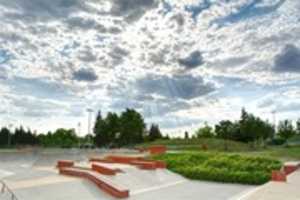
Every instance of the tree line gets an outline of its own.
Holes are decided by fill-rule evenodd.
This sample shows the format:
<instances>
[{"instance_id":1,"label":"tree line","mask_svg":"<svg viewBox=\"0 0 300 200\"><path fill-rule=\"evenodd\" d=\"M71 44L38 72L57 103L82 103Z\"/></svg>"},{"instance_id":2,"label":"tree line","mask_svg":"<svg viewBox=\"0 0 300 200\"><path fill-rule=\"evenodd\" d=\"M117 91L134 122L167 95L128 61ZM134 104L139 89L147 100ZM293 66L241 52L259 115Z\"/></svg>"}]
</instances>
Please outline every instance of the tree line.
<instances>
[{"instance_id":1,"label":"tree line","mask_svg":"<svg viewBox=\"0 0 300 200\"><path fill-rule=\"evenodd\" d=\"M133 109L127 109L119 115L116 113L109 112L104 119L102 116L101 111L99 111L96 120L95 124L94 129L95 138L94 139L96 146L113 147L129 146L144 142L153 141L158 139L162 139L163 137L158 125L152 124L149 130L147 130L145 121L143 117L140 113Z\"/></svg>"},{"instance_id":2,"label":"tree line","mask_svg":"<svg viewBox=\"0 0 300 200\"><path fill-rule=\"evenodd\" d=\"M21 126L12 131L6 127L0 128L0 147L28 146L59 147L65 148L85 146L93 146L110 148L113 147L134 146L136 144L154 141L160 139L170 139L168 135L164 137L157 124L151 124L148 128L142 115L137 111L133 109L127 109L119 114L110 112L104 117L100 111L98 112L93 129L93 134L81 137L76 134L75 129L66 129L60 128L53 132L49 132L45 134L38 134L29 129L26 129ZM300 135L300 118L295 125L289 120L280 121L276 128L268 121L262 119L242 109L240 119L235 121L227 120L221 121L213 127L206 124L197 130L191 137L187 131L184 135L184 139L211 137L220 138L226 140L232 140L251 144L255 145L264 144L268 141L277 144L281 144L296 135Z\"/></svg>"},{"instance_id":3,"label":"tree line","mask_svg":"<svg viewBox=\"0 0 300 200\"><path fill-rule=\"evenodd\" d=\"M292 137L296 135L300 135L300 118L297 122L295 127L291 120L286 120L280 121L277 127L276 127L268 121L262 119L248 112L244 109L242 109L240 119L236 121L226 120L221 121L213 127L212 127L205 123L204 127L199 128L193 136L198 138L209 137L214 137L223 139L228 140L232 140L247 143L252 143L253 145L260 144L265 144L266 141L270 141L276 143L282 144Z\"/></svg>"},{"instance_id":4,"label":"tree line","mask_svg":"<svg viewBox=\"0 0 300 200\"><path fill-rule=\"evenodd\" d=\"M158 125L153 123L148 130L145 121L142 115L134 109L127 109L119 115L117 113L109 112L104 118L99 110L97 115L93 131L93 135L89 135L82 137L76 135L75 129L66 129L60 128L53 132L49 132L45 134L38 134L29 129L25 129L21 126L13 131L6 127L0 128L0 147L30 146L56 147L65 148L91 146L95 145L98 147L113 147L132 146L136 144L163 138L162 134Z\"/></svg>"}]
</instances>

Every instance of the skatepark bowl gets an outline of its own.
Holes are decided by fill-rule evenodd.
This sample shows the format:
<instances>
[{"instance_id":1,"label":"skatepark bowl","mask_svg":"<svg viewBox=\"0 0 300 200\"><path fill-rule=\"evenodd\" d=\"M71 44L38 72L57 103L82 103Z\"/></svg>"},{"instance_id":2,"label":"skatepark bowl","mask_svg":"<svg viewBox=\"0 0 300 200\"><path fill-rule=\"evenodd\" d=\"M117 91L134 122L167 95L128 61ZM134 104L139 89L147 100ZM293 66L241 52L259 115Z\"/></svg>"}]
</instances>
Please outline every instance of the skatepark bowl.
<instances>
[{"instance_id":1,"label":"skatepark bowl","mask_svg":"<svg viewBox=\"0 0 300 200\"><path fill-rule=\"evenodd\" d=\"M29 151L16 150L0 151L0 199L7 200L92 200L111 200L118 199L104 190L108 187L115 187L122 191L125 196L120 197L130 200L153 200L157 199L172 200L197 200L201 199L208 200L234 200L255 189L254 186L231 184L225 184L201 181L191 181L163 168L152 168L150 163L146 163L145 168L140 165L142 161L138 161L133 164L106 162L98 165L94 162L90 162L90 158L97 158L101 159L109 155L138 156L143 158L144 155L132 150L116 150L112 151L100 150L82 150L74 149L70 150L54 149ZM76 162L76 173L73 168L56 168L58 160L70 160ZM79 174L85 178L75 176ZM97 171L88 170L93 168ZM103 172L98 174L97 170ZM126 196L127 191L128 197Z\"/></svg>"}]
</instances>

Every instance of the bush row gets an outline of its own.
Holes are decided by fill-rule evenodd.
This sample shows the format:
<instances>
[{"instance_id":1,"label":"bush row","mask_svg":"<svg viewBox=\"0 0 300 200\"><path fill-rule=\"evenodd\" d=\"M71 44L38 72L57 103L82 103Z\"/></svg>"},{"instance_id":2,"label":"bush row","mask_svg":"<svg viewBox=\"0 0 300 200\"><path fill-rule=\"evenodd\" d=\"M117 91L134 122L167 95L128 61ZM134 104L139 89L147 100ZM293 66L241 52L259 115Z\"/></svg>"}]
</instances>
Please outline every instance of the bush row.
<instances>
[{"instance_id":1,"label":"bush row","mask_svg":"<svg viewBox=\"0 0 300 200\"><path fill-rule=\"evenodd\" d=\"M262 184L268 182L270 179L272 170L277 170L281 168L282 164L281 162L273 159L260 157L253 157L237 155L232 155L221 153L182 153L178 154L167 154L159 156L154 157L154 159L163 160L167 162L169 169L186 177L195 180L202 180L222 182L236 183L249 184Z\"/></svg>"}]
</instances>

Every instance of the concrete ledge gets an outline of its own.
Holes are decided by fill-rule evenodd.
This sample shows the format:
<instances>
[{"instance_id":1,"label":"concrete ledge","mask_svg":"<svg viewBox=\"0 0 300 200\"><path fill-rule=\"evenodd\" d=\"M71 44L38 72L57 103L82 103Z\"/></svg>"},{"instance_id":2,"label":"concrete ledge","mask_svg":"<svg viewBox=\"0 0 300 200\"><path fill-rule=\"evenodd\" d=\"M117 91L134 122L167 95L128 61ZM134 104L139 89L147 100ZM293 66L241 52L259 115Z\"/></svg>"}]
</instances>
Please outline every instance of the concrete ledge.
<instances>
[{"instance_id":1,"label":"concrete ledge","mask_svg":"<svg viewBox=\"0 0 300 200\"><path fill-rule=\"evenodd\" d=\"M294 172L300 168L300 163L298 162L289 162L285 164L283 168L284 171L286 175L289 175Z\"/></svg>"},{"instance_id":2,"label":"concrete ledge","mask_svg":"<svg viewBox=\"0 0 300 200\"><path fill-rule=\"evenodd\" d=\"M113 161L105 159L97 158L91 158L90 157L89 162L99 162L102 163L100 162L105 163L115 163Z\"/></svg>"},{"instance_id":3,"label":"concrete ledge","mask_svg":"<svg viewBox=\"0 0 300 200\"><path fill-rule=\"evenodd\" d=\"M279 182L285 182L287 181L287 177L285 173L281 171L272 171L272 181Z\"/></svg>"},{"instance_id":4,"label":"concrete ledge","mask_svg":"<svg viewBox=\"0 0 300 200\"><path fill-rule=\"evenodd\" d=\"M166 146L160 145L158 146L152 146L148 148L148 151L151 152L149 153L153 155L162 154L166 153L167 150Z\"/></svg>"},{"instance_id":5,"label":"concrete ledge","mask_svg":"<svg viewBox=\"0 0 300 200\"><path fill-rule=\"evenodd\" d=\"M142 157L138 157L122 156L108 156L104 159L111 161L115 163L126 164L130 164L135 161L142 161L145 159Z\"/></svg>"},{"instance_id":6,"label":"concrete ledge","mask_svg":"<svg viewBox=\"0 0 300 200\"><path fill-rule=\"evenodd\" d=\"M155 170L156 168L156 164L155 162L143 161L132 161L131 164L136 166L141 169L148 170Z\"/></svg>"},{"instance_id":7,"label":"concrete ledge","mask_svg":"<svg viewBox=\"0 0 300 200\"><path fill-rule=\"evenodd\" d=\"M142 157L137 157L119 156L109 156L104 159L100 159L92 158L91 157L90 162L109 163L113 163L124 164L133 165L138 167L141 169L149 170L162 169L166 169L167 167L166 163L163 161L161 161L147 160Z\"/></svg>"},{"instance_id":8,"label":"concrete ledge","mask_svg":"<svg viewBox=\"0 0 300 200\"><path fill-rule=\"evenodd\" d=\"M57 162L57 166L55 167L59 168L68 167L73 167L74 165L74 161L68 160L60 160Z\"/></svg>"},{"instance_id":9,"label":"concrete ledge","mask_svg":"<svg viewBox=\"0 0 300 200\"><path fill-rule=\"evenodd\" d=\"M116 175L117 172L120 172L120 170L113 169L94 163L96 164L92 164L92 170L93 170L101 174L108 175Z\"/></svg>"},{"instance_id":10,"label":"concrete ledge","mask_svg":"<svg viewBox=\"0 0 300 200\"><path fill-rule=\"evenodd\" d=\"M120 186L117 186L107 181L93 173L87 170L82 170L74 168L60 168L59 173L63 175L66 175L79 177L87 179L91 181L95 184L96 184L98 188L113 196L113 197L120 198L128 198L129 196L129 190L121 188Z\"/></svg>"}]
</instances>

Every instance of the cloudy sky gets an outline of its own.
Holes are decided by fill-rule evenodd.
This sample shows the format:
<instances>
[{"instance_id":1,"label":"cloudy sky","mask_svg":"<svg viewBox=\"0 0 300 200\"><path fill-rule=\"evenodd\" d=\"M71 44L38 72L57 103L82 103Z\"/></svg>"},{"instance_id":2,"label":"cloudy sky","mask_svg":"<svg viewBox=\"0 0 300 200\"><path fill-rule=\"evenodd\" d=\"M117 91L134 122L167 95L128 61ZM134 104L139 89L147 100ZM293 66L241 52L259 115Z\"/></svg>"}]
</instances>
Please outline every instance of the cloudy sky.
<instances>
[{"instance_id":1,"label":"cloudy sky","mask_svg":"<svg viewBox=\"0 0 300 200\"><path fill-rule=\"evenodd\" d=\"M110 111L120 112L127 107L138 109L146 118L147 122L159 123L165 131L181 131L196 127L206 121L212 124L223 119L238 119L242 107L266 119L272 119L271 111L276 110L278 119L288 118L293 119L300 117L300 1L296 0L0 0L0 125L15 124L24 124L40 131L52 130L59 127L76 127L79 121L85 130L87 122L86 108L90 107L95 110L101 109L103 113Z\"/></svg>"}]
</instances>

